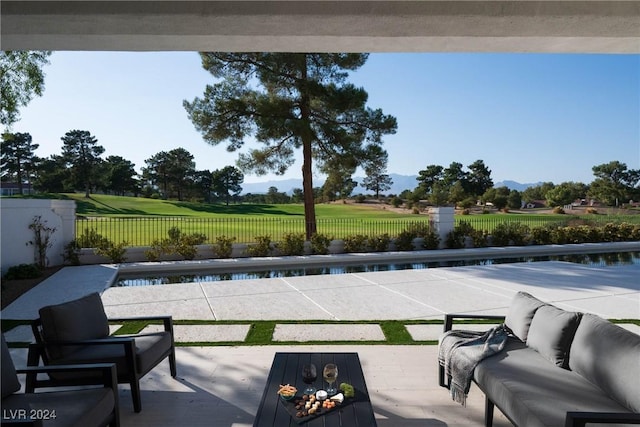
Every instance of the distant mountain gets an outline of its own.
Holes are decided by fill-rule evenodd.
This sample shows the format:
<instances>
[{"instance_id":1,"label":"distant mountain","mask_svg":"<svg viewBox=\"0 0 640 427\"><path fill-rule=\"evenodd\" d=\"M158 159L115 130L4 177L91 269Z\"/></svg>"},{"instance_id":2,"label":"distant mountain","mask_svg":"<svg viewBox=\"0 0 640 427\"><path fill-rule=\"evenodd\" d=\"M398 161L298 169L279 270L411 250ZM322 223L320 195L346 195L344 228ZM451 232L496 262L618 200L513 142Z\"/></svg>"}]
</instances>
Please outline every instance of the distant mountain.
<instances>
[{"instance_id":1,"label":"distant mountain","mask_svg":"<svg viewBox=\"0 0 640 427\"><path fill-rule=\"evenodd\" d=\"M295 188L302 188L302 179L284 179L282 180L271 180L263 182L253 183L246 183L242 184L242 194L252 193L253 194L262 194L267 193L270 187L276 187L279 192L283 192L290 195ZM409 176L396 174L389 174L393 182L391 189L385 192L385 194L398 194L407 189L412 190L417 186L416 175ZM354 189L353 194L371 194L372 192L359 185ZM314 179L314 187L321 187L324 183L324 179ZM360 184L365 177L354 177L353 179Z\"/></svg>"},{"instance_id":2,"label":"distant mountain","mask_svg":"<svg viewBox=\"0 0 640 427\"><path fill-rule=\"evenodd\" d=\"M543 182L531 183L519 183L514 181L507 180L503 181L494 183L494 188L505 186L511 190L516 190L520 192L525 190L530 187L540 186Z\"/></svg>"},{"instance_id":3,"label":"distant mountain","mask_svg":"<svg viewBox=\"0 0 640 427\"><path fill-rule=\"evenodd\" d=\"M302 179L284 179L282 180L271 180L263 182L242 184L242 194L252 193L253 194L262 194L267 193L270 187L276 187L279 192L283 192L291 195L295 188L302 188ZM399 194L405 190L414 190L418 184L417 180L417 175L403 175L391 173L390 176L393 182L390 190L383 193L388 194ZM494 187L506 186L511 189L522 191L529 187L540 185L542 182L534 183L526 183L524 184L508 180L494 183ZM372 194L372 192L359 185L354 189L353 194ZM323 185L325 179L314 179L314 186L319 187ZM354 180L360 184L365 177L354 177Z\"/></svg>"}]
</instances>

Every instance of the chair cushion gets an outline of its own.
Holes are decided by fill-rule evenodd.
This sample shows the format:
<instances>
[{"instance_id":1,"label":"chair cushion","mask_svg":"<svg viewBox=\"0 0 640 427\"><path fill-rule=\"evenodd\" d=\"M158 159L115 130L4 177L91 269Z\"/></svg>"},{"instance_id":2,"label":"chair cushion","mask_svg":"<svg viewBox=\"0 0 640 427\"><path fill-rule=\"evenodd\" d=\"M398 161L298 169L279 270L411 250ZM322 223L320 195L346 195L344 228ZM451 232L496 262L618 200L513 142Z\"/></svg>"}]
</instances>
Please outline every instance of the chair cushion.
<instances>
[{"instance_id":1,"label":"chair cushion","mask_svg":"<svg viewBox=\"0 0 640 427\"><path fill-rule=\"evenodd\" d=\"M474 372L474 379L489 399L497 405L517 426L538 427L553 427L564 426L567 411L605 412L631 412L583 377L572 371L560 368L551 363L540 354L515 338L510 338L503 351L480 362Z\"/></svg>"},{"instance_id":2,"label":"chair cushion","mask_svg":"<svg viewBox=\"0 0 640 427\"><path fill-rule=\"evenodd\" d=\"M105 339L106 342L114 338L134 338L135 342L137 371L137 375L143 375L149 371L161 361L167 355L171 348L171 336L169 332L158 332L156 333L142 334L130 336L126 336L110 337ZM56 360L55 364L100 363L115 363L119 380L121 382L130 376L131 372L126 361L124 349L123 345L118 344L112 345L98 345L86 346L63 358ZM51 378L60 380L79 377L79 374L57 374L50 373Z\"/></svg>"},{"instance_id":3,"label":"chair cushion","mask_svg":"<svg viewBox=\"0 0 640 427\"><path fill-rule=\"evenodd\" d=\"M113 389L101 387L102 388L87 388L80 390L15 394L2 401L2 406L4 411L23 409L36 411L41 410L43 414L51 414L55 410L55 418L46 419L43 425L53 427L63 426L68 427L80 427L103 426L110 415L114 411L115 401Z\"/></svg>"},{"instance_id":4,"label":"chair cushion","mask_svg":"<svg viewBox=\"0 0 640 427\"><path fill-rule=\"evenodd\" d=\"M584 314L575 334L570 350L569 367L574 371L602 389L613 398L626 407L635 412L640 412L640 347L640 336L597 316L590 314Z\"/></svg>"},{"instance_id":5,"label":"chair cushion","mask_svg":"<svg viewBox=\"0 0 640 427\"><path fill-rule=\"evenodd\" d=\"M108 322L101 299L98 293L92 293L82 298L61 304L44 307L39 310L43 334L45 341L70 341L106 338L109 334L109 327ZM48 348L50 358L54 360L64 357L76 351L78 347L68 346L52 346Z\"/></svg>"},{"instance_id":6,"label":"chair cushion","mask_svg":"<svg viewBox=\"0 0 640 427\"><path fill-rule=\"evenodd\" d=\"M505 319L505 324L512 332L516 336L523 342L526 342L531 322L537 309L546 304L526 292L518 292L511 301L508 312Z\"/></svg>"},{"instance_id":7,"label":"chair cushion","mask_svg":"<svg viewBox=\"0 0 640 427\"><path fill-rule=\"evenodd\" d=\"M569 352L570 346L581 317L581 313L570 312L563 310L551 305L543 305L536 311L531 323L526 343L530 347L536 350L544 357L551 362L560 367L567 368L569 359Z\"/></svg>"},{"instance_id":8,"label":"chair cushion","mask_svg":"<svg viewBox=\"0 0 640 427\"><path fill-rule=\"evenodd\" d=\"M2 399L20 390L21 386L7 344L5 340L4 333L1 336L1 351L0 355L1 371L1 395Z\"/></svg>"}]
</instances>

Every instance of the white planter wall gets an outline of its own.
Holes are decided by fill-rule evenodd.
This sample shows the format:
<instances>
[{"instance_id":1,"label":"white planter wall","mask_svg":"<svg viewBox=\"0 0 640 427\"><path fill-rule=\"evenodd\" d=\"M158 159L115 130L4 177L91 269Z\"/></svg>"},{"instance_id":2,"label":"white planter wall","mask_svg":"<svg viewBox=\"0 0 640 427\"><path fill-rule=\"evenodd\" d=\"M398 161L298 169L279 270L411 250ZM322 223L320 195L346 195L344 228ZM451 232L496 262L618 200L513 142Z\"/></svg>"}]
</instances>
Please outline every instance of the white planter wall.
<instances>
[{"instance_id":1,"label":"white planter wall","mask_svg":"<svg viewBox=\"0 0 640 427\"><path fill-rule=\"evenodd\" d=\"M51 238L52 246L47 252L49 266L61 265L63 261L64 246L75 238L75 216L76 206L75 201L63 200L15 199L3 198L0 203L0 212L1 226L0 230L1 250L0 254L2 275L9 267L21 264L30 264L35 262L35 247L27 242L34 240L34 232L28 228L36 216L41 216L41 221L48 227L56 229Z\"/></svg>"}]
</instances>

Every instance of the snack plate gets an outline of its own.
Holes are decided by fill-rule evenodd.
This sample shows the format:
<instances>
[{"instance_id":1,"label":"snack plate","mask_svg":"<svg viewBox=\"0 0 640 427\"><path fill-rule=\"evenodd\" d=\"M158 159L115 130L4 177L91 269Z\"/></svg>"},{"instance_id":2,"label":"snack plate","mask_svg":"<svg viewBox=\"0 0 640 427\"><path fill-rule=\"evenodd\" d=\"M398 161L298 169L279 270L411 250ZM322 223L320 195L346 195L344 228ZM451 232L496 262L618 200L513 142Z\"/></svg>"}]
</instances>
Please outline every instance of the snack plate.
<instances>
[{"instance_id":1,"label":"snack plate","mask_svg":"<svg viewBox=\"0 0 640 427\"><path fill-rule=\"evenodd\" d=\"M285 408L292 418L297 424L302 424L312 420L321 416L329 415L342 409L358 401L368 401L367 396L355 389L355 396L351 398L345 398L342 403L336 403L336 407L329 409L323 408L322 404L317 412L300 417L297 415L300 410L295 407L302 399L302 395L298 394L292 399L286 401L278 397L278 399Z\"/></svg>"}]
</instances>

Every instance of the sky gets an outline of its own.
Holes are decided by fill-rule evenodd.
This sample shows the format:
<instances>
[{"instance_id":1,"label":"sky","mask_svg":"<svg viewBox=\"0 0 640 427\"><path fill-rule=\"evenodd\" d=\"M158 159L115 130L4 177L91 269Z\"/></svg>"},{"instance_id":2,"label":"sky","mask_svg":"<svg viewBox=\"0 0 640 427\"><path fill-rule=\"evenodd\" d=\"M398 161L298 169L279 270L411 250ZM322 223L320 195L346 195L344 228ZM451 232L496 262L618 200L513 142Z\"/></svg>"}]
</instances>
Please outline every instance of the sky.
<instances>
[{"instance_id":1,"label":"sky","mask_svg":"<svg viewBox=\"0 0 640 427\"><path fill-rule=\"evenodd\" d=\"M397 134L384 136L384 146L389 155L387 172L414 176L431 164L447 167L454 161L467 166L479 159L490 169L493 182L510 180L522 183L551 182L557 184L569 181L589 183L594 179L591 167L615 160L625 163L629 169L640 169L640 55L433 53L376 53L370 55L365 65L350 74L349 81L365 88L369 95L368 106L397 117ZM192 154L198 170L213 170L236 164L237 153L228 153L224 144L213 146L206 143L190 121L182 104L202 95L207 84L213 84L215 79L202 68L197 52L54 52L45 68L45 92L21 109L20 120L12 126L11 132L29 132L39 147L35 153L42 157L61 153L63 136L70 130L88 130L106 150L103 156L118 155L133 162L138 171L153 154L182 147ZM296 152L297 161L284 176L265 176L245 175L245 183L301 177L301 152ZM249 140L245 147L256 146Z\"/></svg>"}]
</instances>

